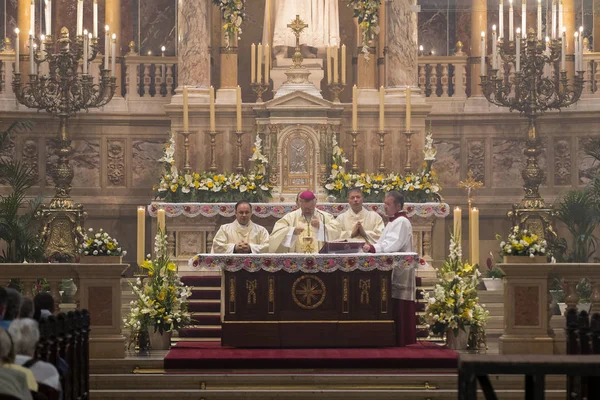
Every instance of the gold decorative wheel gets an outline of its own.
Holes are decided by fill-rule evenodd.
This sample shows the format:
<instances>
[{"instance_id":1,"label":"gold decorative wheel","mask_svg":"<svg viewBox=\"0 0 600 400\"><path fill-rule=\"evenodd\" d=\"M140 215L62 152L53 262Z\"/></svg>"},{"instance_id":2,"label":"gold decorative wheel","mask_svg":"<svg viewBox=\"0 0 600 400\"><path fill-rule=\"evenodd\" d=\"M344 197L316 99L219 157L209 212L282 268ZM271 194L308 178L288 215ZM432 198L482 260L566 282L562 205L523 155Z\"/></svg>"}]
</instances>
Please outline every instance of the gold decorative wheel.
<instances>
[{"instance_id":1,"label":"gold decorative wheel","mask_svg":"<svg viewBox=\"0 0 600 400\"><path fill-rule=\"evenodd\" d=\"M323 281L315 275L303 275L295 280L292 286L292 297L296 305L304 309L316 309L324 302L326 295L326 287Z\"/></svg>"}]
</instances>

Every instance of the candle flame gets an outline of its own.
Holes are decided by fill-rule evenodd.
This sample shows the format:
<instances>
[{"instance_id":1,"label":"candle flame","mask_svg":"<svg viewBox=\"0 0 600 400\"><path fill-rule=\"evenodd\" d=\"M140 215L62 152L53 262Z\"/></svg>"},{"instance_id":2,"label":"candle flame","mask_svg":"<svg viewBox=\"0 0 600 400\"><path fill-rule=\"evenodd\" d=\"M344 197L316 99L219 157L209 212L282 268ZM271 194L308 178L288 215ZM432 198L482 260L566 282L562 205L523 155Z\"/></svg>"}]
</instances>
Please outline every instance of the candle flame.
<instances>
[{"instance_id":1,"label":"candle flame","mask_svg":"<svg viewBox=\"0 0 600 400\"><path fill-rule=\"evenodd\" d=\"M108 33L109 29L109 25L105 25L105 31L107 31Z\"/></svg>"},{"instance_id":2,"label":"candle flame","mask_svg":"<svg viewBox=\"0 0 600 400\"><path fill-rule=\"evenodd\" d=\"M483 30L481 33L481 37L484 38L485 37L485 33Z\"/></svg>"},{"instance_id":3,"label":"candle flame","mask_svg":"<svg viewBox=\"0 0 600 400\"><path fill-rule=\"evenodd\" d=\"M20 32L19 28L15 28L15 33L17 34L21 33Z\"/></svg>"},{"instance_id":4,"label":"candle flame","mask_svg":"<svg viewBox=\"0 0 600 400\"><path fill-rule=\"evenodd\" d=\"M495 23L492 27L492 30L495 31L496 31L496 27Z\"/></svg>"}]
</instances>

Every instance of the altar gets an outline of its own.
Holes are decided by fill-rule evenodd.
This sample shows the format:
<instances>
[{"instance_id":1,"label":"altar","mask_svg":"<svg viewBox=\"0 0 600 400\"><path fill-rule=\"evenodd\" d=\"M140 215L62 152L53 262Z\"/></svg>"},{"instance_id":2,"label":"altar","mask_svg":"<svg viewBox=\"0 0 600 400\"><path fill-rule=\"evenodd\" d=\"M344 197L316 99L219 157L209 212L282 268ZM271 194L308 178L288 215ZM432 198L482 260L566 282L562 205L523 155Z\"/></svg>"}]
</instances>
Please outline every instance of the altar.
<instances>
[{"instance_id":1,"label":"altar","mask_svg":"<svg viewBox=\"0 0 600 400\"><path fill-rule=\"evenodd\" d=\"M225 254L198 254L188 261L191 269L223 270L221 311L222 325L222 344L226 346L275 348L282 347L376 347L402 346L416 342L415 287L415 277L419 259L416 253L371 254L359 253L350 255L304 254L251 254L247 255Z\"/></svg>"}]
</instances>

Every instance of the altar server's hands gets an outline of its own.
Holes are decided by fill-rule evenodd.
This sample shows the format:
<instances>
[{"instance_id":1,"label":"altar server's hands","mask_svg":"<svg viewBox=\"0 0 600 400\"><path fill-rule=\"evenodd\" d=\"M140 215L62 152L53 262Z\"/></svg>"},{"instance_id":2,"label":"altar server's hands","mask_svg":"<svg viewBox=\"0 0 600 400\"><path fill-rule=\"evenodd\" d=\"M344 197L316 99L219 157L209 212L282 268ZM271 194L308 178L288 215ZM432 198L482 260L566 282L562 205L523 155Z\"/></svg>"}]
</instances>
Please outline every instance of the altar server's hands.
<instances>
[{"instance_id":1,"label":"altar server's hands","mask_svg":"<svg viewBox=\"0 0 600 400\"><path fill-rule=\"evenodd\" d=\"M234 249L235 253L249 253L251 252L251 248L249 243L247 243L243 240L236 244L236 245Z\"/></svg>"},{"instance_id":2,"label":"altar server's hands","mask_svg":"<svg viewBox=\"0 0 600 400\"><path fill-rule=\"evenodd\" d=\"M312 217L311 223L311 227L312 225L315 229L319 229L320 225L320 222L316 215Z\"/></svg>"},{"instance_id":3,"label":"altar server's hands","mask_svg":"<svg viewBox=\"0 0 600 400\"><path fill-rule=\"evenodd\" d=\"M296 235L296 236L301 234L305 229L301 227L296 227L293 234Z\"/></svg>"}]
</instances>

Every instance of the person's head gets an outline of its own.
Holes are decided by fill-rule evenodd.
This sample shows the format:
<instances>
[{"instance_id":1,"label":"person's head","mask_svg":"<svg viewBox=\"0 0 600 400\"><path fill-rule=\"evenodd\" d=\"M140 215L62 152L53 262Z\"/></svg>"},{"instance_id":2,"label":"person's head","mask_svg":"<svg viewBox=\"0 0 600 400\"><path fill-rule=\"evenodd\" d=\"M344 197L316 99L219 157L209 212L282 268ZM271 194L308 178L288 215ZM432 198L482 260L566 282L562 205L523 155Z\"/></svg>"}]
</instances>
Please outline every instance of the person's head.
<instances>
[{"instance_id":1,"label":"person's head","mask_svg":"<svg viewBox=\"0 0 600 400\"><path fill-rule=\"evenodd\" d=\"M29 297L23 297L20 311L19 316L19 318L33 318L34 312L34 307L33 300Z\"/></svg>"},{"instance_id":2,"label":"person's head","mask_svg":"<svg viewBox=\"0 0 600 400\"><path fill-rule=\"evenodd\" d=\"M39 321L42 310L47 310L51 313L55 312L54 311L54 300L50 294L46 292L39 292L34 298L34 319Z\"/></svg>"},{"instance_id":3,"label":"person's head","mask_svg":"<svg viewBox=\"0 0 600 400\"><path fill-rule=\"evenodd\" d=\"M6 309L8 295L5 288L1 287L0 288L0 317L4 317Z\"/></svg>"},{"instance_id":4,"label":"person's head","mask_svg":"<svg viewBox=\"0 0 600 400\"><path fill-rule=\"evenodd\" d=\"M298 204L304 216L310 216L314 215L316 206L316 197L312 191L305 191L300 194L298 200L299 204Z\"/></svg>"},{"instance_id":5,"label":"person's head","mask_svg":"<svg viewBox=\"0 0 600 400\"><path fill-rule=\"evenodd\" d=\"M4 316L4 320L10 321L14 320L18 318L20 313L22 298L21 294L17 290L10 288L6 289L8 295L6 309Z\"/></svg>"},{"instance_id":6,"label":"person's head","mask_svg":"<svg viewBox=\"0 0 600 400\"><path fill-rule=\"evenodd\" d=\"M15 354L33 357L35 353L36 347L40 337L38 322L29 318L25 318L21 319L18 319L12 322L8 330L9 333L13 339L14 350Z\"/></svg>"},{"instance_id":7,"label":"person's head","mask_svg":"<svg viewBox=\"0 0 600 400\"><path fill-rule=\"evenodd\" d=\"M10 364L14 363L15 359L15 355L13 342L12 338L8 332L4 329L0 327L0 365L5 364Z\"/></svg>"},{"instance_id":8,"label":"person's head","mask_svg":"<svg viewBox=\"0 0 600 400\"><path fill-rule=\"evenodd\" d=\"M250 222L252 214L252 208L250 203L246 201L239 201L235 206L235 215L237 222L242 225L246 225Z\"/></svg>"},{"instance_id":9,"label":"person's head","mask_svg":"<svg viewBox=\"0 0 600 400\"><path fill-rule=\"evenodd\" d=\"M364 199L362 189L357 187L349 188L347 200L349 205L356 214L361 211L363 207L363 203Z\"/></svg>"},{"instance_id":10,"label":"person's head","mask_svg":"<svg viewBox=\"0 0 600 400\"><path fill-rule=\"evenodd\" d=\"M404 197L402 193L397 191L390 191L386 193L384 203L384 209L387 216L394 216L398 212L402 210L404 205Z\"/></svg>"}]
</instances>

